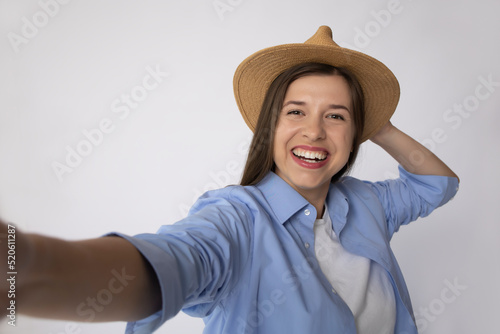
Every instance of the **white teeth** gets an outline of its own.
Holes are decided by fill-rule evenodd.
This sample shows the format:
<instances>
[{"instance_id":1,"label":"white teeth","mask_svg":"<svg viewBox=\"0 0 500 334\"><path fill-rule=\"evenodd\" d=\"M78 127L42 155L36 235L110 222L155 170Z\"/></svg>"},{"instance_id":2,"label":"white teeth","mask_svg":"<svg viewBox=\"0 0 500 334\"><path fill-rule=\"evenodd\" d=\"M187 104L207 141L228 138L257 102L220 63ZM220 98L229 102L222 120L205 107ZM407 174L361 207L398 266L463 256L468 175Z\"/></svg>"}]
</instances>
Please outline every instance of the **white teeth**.
<instances>
[{"instance_id":1,"label":"white teeth","mask_svg":"<svg viewBox=\"0 0 500 334\"><path fill-rule=\"evenodd\" d=\"M298 148L294 148L296 149L293 149L293 153L297 156L300 157L309 162L318 162L317 160L323 160L327 158L327 153L323 151L324 152L314 151L309 151ZM316 160L313 159L318 159Z\"/></svg>"}]
</instances>

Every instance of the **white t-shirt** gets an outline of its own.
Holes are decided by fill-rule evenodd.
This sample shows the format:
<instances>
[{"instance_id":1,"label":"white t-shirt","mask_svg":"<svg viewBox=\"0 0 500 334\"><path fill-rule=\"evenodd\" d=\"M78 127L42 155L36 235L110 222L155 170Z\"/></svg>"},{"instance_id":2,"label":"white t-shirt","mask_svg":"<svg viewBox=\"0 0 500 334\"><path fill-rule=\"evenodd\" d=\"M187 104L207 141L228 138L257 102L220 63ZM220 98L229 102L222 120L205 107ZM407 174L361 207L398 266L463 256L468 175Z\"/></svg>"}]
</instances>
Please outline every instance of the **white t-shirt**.
<instances>
[{"instance_id":1,"label":"white t-shirt","mask_svg":"<svg viewBox=\"0 0 500 334\"><path fill-rule=\"evenodd\" d=\"M321 269L336 292L349 307L354 316L357 330L361 334L372 333L382 334L393 333L396 319L396 308L394 291L387 271L379 264L367 258L353 254L344 249L333 230L331 219L325 206L325 213L322 219L317 219L314 224L315 246L315 253Z\"/></svg>"}]
</instances>

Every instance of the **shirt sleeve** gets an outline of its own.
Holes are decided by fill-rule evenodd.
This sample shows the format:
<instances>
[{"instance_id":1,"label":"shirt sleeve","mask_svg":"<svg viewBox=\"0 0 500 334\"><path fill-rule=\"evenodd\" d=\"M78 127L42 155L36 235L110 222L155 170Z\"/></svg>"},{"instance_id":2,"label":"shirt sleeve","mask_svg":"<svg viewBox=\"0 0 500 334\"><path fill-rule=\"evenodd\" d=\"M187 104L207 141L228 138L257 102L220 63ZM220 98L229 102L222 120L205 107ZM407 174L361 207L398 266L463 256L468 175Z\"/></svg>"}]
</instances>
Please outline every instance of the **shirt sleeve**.
<instances>
[{"instance_id":1,"label":"shirt sleeve","mask_svg":"<svg viewBox=\"0 0 500 334\"><path fill-rule=\"evenodd\" d=\"M454 177L431 175L421 175L413 174L407 171L401 166L398 167L400 176L398 179L382 181L383 182L368 183L376 194L384 207L386 217L390 235L398 231L400 226L411 222L420 217L424 217L428 215L437 208L445 204L454 197L459 188L458 183L458 179Z\"/></svg>"},{"instance_id":2,"label":"shirt sleeve","mask_svg":"<svg viewBox=\"0 0 500 334\"><path fill-rule=\"evenodd\" d=\"M142 320L127 324L126 334L141 334L151 333L162 325L167 320L173 317L182 309L188 314L201 317L209 314L233 287L249 256L251 244L251 211L242 203L205 193L195 204L186 218L172 225L163 225L156 234L141 234L131 237L116 233L114 234L130 241L153 267L159 281L162 295L162 310Z\"/></svg>"}]
</instances>

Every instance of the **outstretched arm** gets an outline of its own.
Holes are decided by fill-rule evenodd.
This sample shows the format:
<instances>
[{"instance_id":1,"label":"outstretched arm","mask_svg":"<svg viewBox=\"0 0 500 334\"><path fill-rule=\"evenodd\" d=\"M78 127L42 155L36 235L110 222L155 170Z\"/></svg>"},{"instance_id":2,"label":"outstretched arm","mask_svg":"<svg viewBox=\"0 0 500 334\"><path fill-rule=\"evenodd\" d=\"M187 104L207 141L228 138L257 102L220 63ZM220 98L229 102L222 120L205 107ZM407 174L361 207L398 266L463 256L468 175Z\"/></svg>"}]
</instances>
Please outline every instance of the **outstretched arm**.
<instances>
[{"instance_id":1,"label":"outstretched arm","mask_svg":"<svg viewBox=\"0 0 500 334\"><path fill-rule=\"evenodd\" d=\"M15 299L7 297L9 287L4 279L0 286L2 313L7 309L3 307L14 300L17 312L37 317L76 321L133 321L147 317L161 308L160 288L155 275L147 262L131 243L119 237L105 237L81 241L67 241L34 234L26 234L16 229L16 266ZM7 267L7 225L0 221L0 268L4 274L9 271Z\"/></svg>"},{"instance_id":2,"label":"outstretched arm","mask_svg":"<svg viewBox=\"0 0 500 334\"><path fill-rule=\"evenodd\" d=\"M388 122L378 133L373 136L370 140L381 147L393 157L406 170L414 174L425 175L435 175L455 177L458 179L458 176L443 162L440 159L424 146Z\"/></svg>"}]
</instances>

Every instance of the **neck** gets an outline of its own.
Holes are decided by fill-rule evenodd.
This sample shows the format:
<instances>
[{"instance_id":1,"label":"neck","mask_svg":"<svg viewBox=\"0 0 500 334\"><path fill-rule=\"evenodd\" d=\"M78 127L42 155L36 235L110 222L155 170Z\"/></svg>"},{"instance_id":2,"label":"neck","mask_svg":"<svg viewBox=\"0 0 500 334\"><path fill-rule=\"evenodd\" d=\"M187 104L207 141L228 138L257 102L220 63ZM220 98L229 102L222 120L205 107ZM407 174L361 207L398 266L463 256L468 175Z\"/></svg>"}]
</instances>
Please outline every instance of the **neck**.
<instances>
[{"instance_id":1,"label":"neck","mask_svg":"<svg viewBox=\"0 0 500 334\"><path fill-rule=\"evenodd\" d=\"M318 219L322 217L323 215L324 210L324 206L328 192L329 188L329 184L327 186L320 190L316 189L312 190L298 189L296 189L305 199L315 207L317 214L316 218Z\"/></svg>"}]
</instances>

